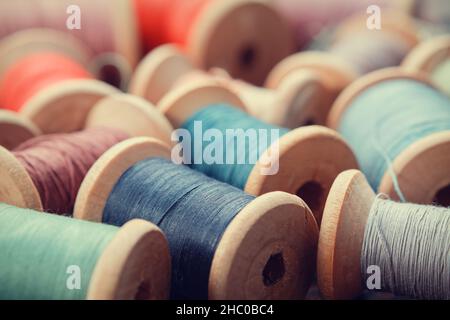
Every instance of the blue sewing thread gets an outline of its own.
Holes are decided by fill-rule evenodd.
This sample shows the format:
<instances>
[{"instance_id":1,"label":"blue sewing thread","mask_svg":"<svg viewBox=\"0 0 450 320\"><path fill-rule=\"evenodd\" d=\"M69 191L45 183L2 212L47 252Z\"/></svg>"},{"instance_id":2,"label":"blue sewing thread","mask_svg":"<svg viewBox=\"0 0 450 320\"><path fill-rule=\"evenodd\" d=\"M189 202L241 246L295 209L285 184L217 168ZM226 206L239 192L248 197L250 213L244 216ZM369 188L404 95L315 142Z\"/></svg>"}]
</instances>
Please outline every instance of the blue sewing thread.
<instances>
[{"instance_id":1,"label":"blue sewing thread","mask_svg":"<svg viewBox=\"0 0 450 320\"><path fill-rule=\"evenodd\" d=\"M383 176L387 170L392 171L392 161L403 151L413 143L432 134L450 129L450 101L446 96L427 85L418 81L402 79L391 79L375 85L367 89L358 96L354 100L344 113L338 130L345 138L352 148L364 173L373 189L377 190ZM391 174L399 196L404 201L395 173Z\"/></svg>"},{"instance_id":2,"label":"blue sewing thread","mask_svg":"<svg viewBox=\"0 0 450 320\"><path fill-rule=\"evenodd\" d=\"M171 295L173 299L207 299L209 274L213 257L222 235L232 220L254 197L246 194L238 189L207 177L184 166L174 164L168 160L157 158L152 158L141 161L130 168L124 173L115 186L108 199L103 214L103 222L114 225L119 226L134 218L144 219L152 222L159 226L165 233L169 242L172 258L172 282Z\"/></svg>"},{"instance_id":3,"label":"blue sewing thread","mask_svg":"<svg viewBox=\"0 0 450 320\"><path fill-rule=\"evenodd\" d=\"M255 164L248 160L254 158L258 160L265 150L261 150L261 148L251 149L249 139L237 139L226 134L226 130L233 130L240 129L245 130L249 129L264 130L268 132L275 129L279 130L279 137L287 134L290 130L264 123L242 111L234 107L224 104L216 104L207 107L200 110L190 117L181 127L190 132L192 137L192 157L190 166L194 169L203 173L220 181L226 182L240 189L244 189L249 176ZM203 131L214 129L220 131L223 137L224 152L222 164L218 164L194 163L194 159L201 159L207 144L203 144L201 149L195 148L194 144L197 139L202 139L202 137L195 137L194 126L196 121L201 121ZM226 151L234 148L234 160L231 165L226 163L227 156ZM238 154L242 154L245 151L246 159L245 164L239 164L237 160ZM273 142L270 133L267 133L267 143L268 148ZM258 132L257 138L259 143L263 139Z\"/></svg>"}]
</instances>

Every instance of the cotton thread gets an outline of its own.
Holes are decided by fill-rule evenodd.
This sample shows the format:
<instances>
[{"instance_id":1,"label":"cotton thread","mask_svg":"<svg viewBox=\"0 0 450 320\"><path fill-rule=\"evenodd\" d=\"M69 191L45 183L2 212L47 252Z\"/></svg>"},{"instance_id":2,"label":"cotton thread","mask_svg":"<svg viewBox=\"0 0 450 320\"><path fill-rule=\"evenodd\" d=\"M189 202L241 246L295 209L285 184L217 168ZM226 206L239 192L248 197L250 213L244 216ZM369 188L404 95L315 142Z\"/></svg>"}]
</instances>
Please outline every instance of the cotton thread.
<instances>
[{"instance_id":1,"label":"cotton thread","mask_svg":"<svg viewBox=\"0 0 450 320\"><path fill-rule=\"evenodd\" d=\"M116 227L92 223L18 208L0 203L0 276L0 299L17 299L62 300L85 299L93 271L99 258L106 247L118 231ZM70 290L67 286L67 280L70 275L67 271L68 267L74 265L80 267L80 290Z\"/></svg>"},{"instance_id":2,"label":"cotton thread","mask_svg":"<svg viewBox=\"0 0 450 320\"><path fill-rule=\"evenodd\" d=\"M27 141L15 149L13 153L29 174L40 196L44 211L55 213L72 213L77 194L82 181L90 168L99 157L112 146L128 138L127 134L117 129L100 128L91 128L80 132L69 134L57 134L40 136Z\"/></svg>"},{"instance_id":3,"label":"cotton thread","mask_svg":"<svg viewBox=\"0 0 450 320\"><path fill-rule=\"evenodd\" d=\"M246 194L235 188L207 177L184 166L176 165L167 160L158 158L150 158L142 161L129 168L122 176L114 187L106 202L103 214L103 222L114 225L119 226L134 218L139 218L153 222L163 230L168 238L172 259L172 283L171 296L175 299L207 299L209 274L213 257L222 235L227 227L233 219L254 197Z\"/></svg>"},{"instance_id":4,"label":"cotton thread","mask_svg":"<svg viewBox=\"0 0 450 320\"><path fill-rule=\"evenodd\" d=\"M439 65L437 67L434 71L431 76L433 81L448 95L450 96L450 59L448 59Z\"/></svg>"},{"instance_id":5,"label":"cotton thread","mask_svg":"<svg viewBox=\"0 0 450 320\"><path fill-rule=\"evenodd\" d=\"M64 55L48 52L41 52L26 56L18 61L10 67L0 81L0 108L19 111L27 101L39 91L50 86L66 80L83 79L93 79L92 75L82 66Z\"/></svg>"},{"instance_id":6,"label":"cotton thread","mask_svg":"<svg viewBox=\"0 0 450 320\"><path fill-rule=\"evenodd\" d=\"M365 231L361 259L362 274L367 274L368 266L375 265L380 267L382 280L382 289L392 292L397 295L406 296L422 299L450 299L450 209L406 203L396 203L392 201L377 198L372 206L368 219Z\"/></svg>"},{"instance_id":7,"label":"cotton thread","mask_svg":"<svg viewBox=\"0 0 450 320\"><path fill-rule=\"evenodd\" d=\"M417 141L438 132L450 130L450 101L446 96L427 85L418 81L402 79L391 79L371 86L354 99L343 115L338 129L352 148L364 173L373 189L377 190L386 171L400 153ZM380 147L384 152L380 152Z\"/></svg>"},{"instance_id":8,"label":"cotton thread","mask_svg":"<svg viewBox=\"0 0 450 320\"><path fill-rule=\"evenodd\" d=\"M268 149L274 142L270 134L270 130L277 130L280 137L288 133L288 129L283 128L264 123L236 108L225 104L218 104L209 106L200 110L190 117L181 127L191 132L192 138L192 146L191 150L194 150L193 156L190 162L192 168L216 179L230 184L240 189L244 189L249 176L255 164L250 162L250 159L258 159L266 150L260 148L261 142L266 144ZM195 163L195 159L201 159L207 145L205 144L201 148L195 148L195 140L202 137L195 137L195 122L200 121L204 131L211 129L220 131L223 137L224 155L222 161L223 164L217 164ZM243 130L244 132L249 129L257 130L257 142L259 142L259 147L254 149L250 148L250 139L237 139L226 134L226 130ZM234 155L232 164L227 164L226 159L228 158L227 151L233 150ZM243 164L239 164L238 156L243 153L247 156ZM260 129L267 133L267 137L261 136Z\"/></svg>"},{"instance_id":9,"label":"cotton thread","mask_svg":"<svg viewBox=\"0 0 450 320\"><path fill-rule=\"evenodd\" d=\"M384 32L360 32L341 39L330 49L330 53L340 57L350 65L360 76L376 70L400 65L410 50L410 46L405 43L402 39L397 36Z\"/></svg>"}]
</instances>

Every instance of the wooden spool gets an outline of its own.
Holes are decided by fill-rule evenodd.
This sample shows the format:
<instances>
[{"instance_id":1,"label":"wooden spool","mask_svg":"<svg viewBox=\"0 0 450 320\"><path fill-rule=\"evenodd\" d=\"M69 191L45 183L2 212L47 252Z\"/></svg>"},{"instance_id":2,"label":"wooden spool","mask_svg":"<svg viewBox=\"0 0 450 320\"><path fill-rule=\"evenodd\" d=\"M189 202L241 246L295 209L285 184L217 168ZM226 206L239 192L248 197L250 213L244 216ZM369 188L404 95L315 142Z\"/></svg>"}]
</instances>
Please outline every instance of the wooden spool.
<instances>
[{"instance_id":1,"label":"wooden spool","mask_svg":"<svg viewBox=\"0 0 450 320\"><path fill-rule=\"evenodd\" d=\"M450 60L450 36L446 35L433 38L427 41L421 43L412 50L402 63L402 67L409 71L416 72L424 72L430 77L438 67L443 63ZM440 85L435 82L436 87ZM450 95L450 92L446 93Z\"/></svg>"},{"instance_id":2,"label":"wooden spool","mask_svg":"<svg viewBox=\"0 0 450 320\"><path fill-rule=\"evenodd\" d=\"M284 191L292 194L296 194L306 201L320 223L323 208L328 191L335 178L341 171L357 167L357 162L351 150L340 136L334 131L324 127L316 126L309 126L293 130L279 139L279 172L275 175L265 175L263 161L257 161L248 179L244 191L257 196L272 191ZM158 106L175 128L179 128L184 122L199 110L215 103L224 103L244 110L244 106L239 97L226 88L210 81L197 81L187 85L178 87L165 96ZM270 159L270 148L259 158L262 159Z\"/></svg>"},{"instance_id":3,"label":"wooden spool","mask_svg":"<svg viewBox=\"0 0 450 320\"><path fill-rule=\"evenodd\" d=\"M365 228L371 207L375 199L375 195L363 174L356 170L349 170L342 173L337 177L330 190L324 211L319 239L317 262L317 273L319 289L324 298L331 299L351 299L359 296L363 290L363 274L361 270L361 254Z\"/></svg>"},{"instance_id":4,"label":"wooden spool","mask_svg":"<svg viewBox=\"0 0 450 320\"><path fill-rule=\"evenodd\" d=\"M323 87L325 88L325 92L323 96L326 113L327 112L341 91L360 76L354 66L349 62L328 52L309 51L295 54L288 57L277 64L270 73L266 81L266 87L271 88L278 88L286 77L294 73L305 72L305 70L312 71L317 74ZM350 18L341 25L336 33L334 42L338 42L340 38L350 37L354 34L364 32L370 36L370 32L385 32L399 37L399 41L403 41L412 49L418 42L418 40L413 23L409 18L399 13L391 13L385 12L382 17L382 31L369 31L366 24L367 16L358 15Z\"/></svg>"},{"instance_id":5,"label":"wooden spool","mask_svg":"<svg viewBox=\"0 0 450 320\"><path fill-rule=\"evenodd\" d=\"M159 228L149 222L135 219L122 226L118 232L107 246L97 262L89 283L87 299L94 300L129 300L133 299L146 300L160 300L168 298L170 289L170 270L171 260L167 240Z\"/></svg>"},{"instance_id":6,"label":"wooden spool","mask_svg":"<svg viewBox=\"0 0 450 320\"><path fill-rule=\"evenodd\" d=\"M428 204L436 201L443 204L448 204L450 197L450 176L448 168L450 161L450 131L444 131L430 135L413 143L392 161L391 167L396 176L400 187L405 198L414 203ZM337 99L330 112L328 123L329 128L338 129L343 115L357 97L370 87L382 82L395 79L407 79L421 82L427 85L432 86L422 74L412 73L396 68L390 68L371 73L361 78L348 87ZM386 171L378 188L378 192L386 194L394 200L399 200L391 174Z\"/></svg>"},{"instance_id":7,"label":"wooden spool","mask_svg":"<svg viewBox=\"0 0 450 320\"><path fill-rule=\"evenodd\" d=\"M47 87L38 92L25 103L20 110L20 115L29 120L44 134L70 132L83 129L87 115L91 109L100 99L119 92L118 90L102 82L95 80L79 79L75 80L67 80ZM8 68L20 59L30 54L49 51L63 54L86 66L89 58L89 52L78 40L58 31L43 29L33 29L16 33L0 42L0 78L4 75Z\"/></svg>"},{"instance_id":8,"label":"wooden spool","mask_svg":"<svg viewBox=\"0 0 450 320\"><path fill-rule=\"evenodd\" d=\"M236 93L244 101L247 112L255 117L272 124L290 128L294 128L307 124L325 124L328 109L324 111L322 100L324 89L316 76L311 73L296 74L286 78L278 89L274 90L261 88L242 81L232 79L225 70L214 68L208 73L196 69L186 56L173 45L163 45L150 52L136 70L130 86L130 92L143 97L156 104L160 101L162 97L175 87L196 79L213 79Z\"/></svg>"},{"instance_id":9,"label":"wooden spool","mask_svg":"<svg viewBox=\"0 0 450 320\"><path fill-rule=\"evenodd\" d=\"M16 32L4 38L0 42L0 79L3 78L5 71L17 61L28 55L36 53L49 51L59 53L69 57L76 61L82 65L88 66L90 57L92 54L88 48L81 42L77 38L62 32L50 29L37 29L28 29Z\"/></svg>"},{"instance_id":10,"label":"wooden spool","mask_svg":"<svg viewBox=\"0 0 450 320\"><path fill-rule=\"evenodd\" d=\"M13 112L5 110L0 110L0 145L9 150L13 149L25 141L37 136L40 135L39 129L32 123L26 119L20 116Z\"/></svg>"},{"instance_id":11,"label":"wooden spool","mask_svg":"<svg viewBox=\"0 0 450 320\"><path fill-rule=\"evenodd\" d=\"M99 127L107 127L122 130L131 137L145 136L154 137L168 144L171 143L170 137L173 129L167 119L155 108L147 102L140 98L124 94L117 94L105 98L101 100L93 107L91 112L87 115L86 128ZM12 205L23 208L29 208L39 211L43 210L39 194L31 178L26 170L10 151L4 148L0 147L0 184L0 201Z\"/></svg>"},{"instance_id":12,"label":"wooden spool","mask_svg":"<svg viewBox=\"0 0 450 320\"><path fill-rule=\"evenodd\" d=\"M318 230L317 224L306 204L297 197L281 192L274 192L259 197L246 206L233 220L224 233L216 250L210 271L208 295L210 299L296 299L304 297L314 275L315 253ZM152 138L135 138L116 145L101 157L91 169L80 190L75 207L75 217L98 222L102 221L103 211L109 195L119 179L127 169L140 161L152 157L170 159L170 151L167 146ZM276 278L266 279L264 273L269 268L272 273L278 274Z\"/></svg>"},{"instance_id":13,"label":"wooden spool","mask_svg":"<svg viewBox=\"0 0 450 320\"><path fill-rule=\"evenodd\" d=\"M172 145L171 136L173 129L169 122L159 110L150 103L141 98L126 94L114 94L99 101L92 109L87 117L85 128L98 127L109 127L119 129L125 132L131 137L143 136L156 138L168 145Z\"/></svg>"},{"instance_id":14,"label":"wooden spool","mask_svg":"<svg viewBox=\"0 0 450 320\"><path fill-rule=\"evenodd\" d=\"M234 77L256 84L261 84L270 70L277 62L293 52L295 47L293 35L288 25L268 1L252 0L230 0L228 1L211 1L197 19L188 38L186 49L190 57L199 68L207 70L213 67L219 67L226 70Z\"/></svg>"},{"instance_id":15,"label":"wooden spool","mask_svg":"<svg viewBox=\"0 0 450 320\"><path fill-rule=\"evenodd\" d=\"M133 69L139 60L140 50L133 7L131 0L115 0L113 6L109 0L99 0L95 1L87 0L20 0L16 1L6 1L0 5L0 18L7 27L3 33L0 29L0 36L6 36L8 31L13 32L26 29L46 27L59 30L69 36L74 35L90 48L94 48L89 58L94 58L109 52L118 54L121 58L118 65L111 65L112 60L108 61L108 65L115 68L122 79L127 79L130 74L120 74L120 72ZM68 17L67 8L76 5L81 9L81 29L69 30L66 25ZM112 48L102 48L98 43L110 43ZM127 67L123 68L122 61L126 61ZM108 30L106 37L103 30ZM106 38L99 39L99 34ZM92 13L97 12L97 17ZM97 68L102 69L101 64Z\"/></svg>"}]
</instances>

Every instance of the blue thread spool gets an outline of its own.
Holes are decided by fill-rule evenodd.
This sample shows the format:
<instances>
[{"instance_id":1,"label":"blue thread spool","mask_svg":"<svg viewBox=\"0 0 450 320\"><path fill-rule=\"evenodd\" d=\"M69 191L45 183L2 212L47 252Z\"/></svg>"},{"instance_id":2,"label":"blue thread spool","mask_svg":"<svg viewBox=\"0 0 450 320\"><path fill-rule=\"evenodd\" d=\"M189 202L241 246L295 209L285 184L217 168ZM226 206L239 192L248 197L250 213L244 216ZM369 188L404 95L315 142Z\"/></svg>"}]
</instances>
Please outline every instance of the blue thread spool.
<instances>
[{"instance_id":1,"label":"blue thread spool","mask_svg":"<svg viewBox=\"0 0 450 320\"><path fill-rule=\"evenodd\" d=\"M356 160L346 143L332 130L318 126L311 126L296 129L288 132L278 140L279 152L279 171L274 175L264 175L263 161L268 159L270 148L263 152L258 161L251 169L243 189L248 193L255 195L260 195L272 191L283 191L300 196L308 205L315 214L317 221L321 221L321 215L328 191L335 178L341 171L351 168L356 168ZM194 81L190 84L178 87L165 96L158 106L175 128L181 128L185 122L203 109L218 104L226 104L239 109L244 109L242 102L235 94L226 88L213 82L203 81ZM241 115L249 120L248 125L244 130L251 129L253 125L257 127L265 127L269 126L243 113ZM214 164L210 166L212 170L216 169ZM200 137L191 137L196 140Z\"/></svg>"},{"instance_id":2,"label":"blue thread spool","mask_svg":"<svg viewBox=\"0 0 450 320\"><path fill-rule=\"evenodd\" d=\"M80 190L75 209L74 217L95 221L108 220L120 224L120 220L138 214L161 224L171 244L175 277L172 288L177 289L171 294L177 298L244 299L291 299L304 297L313 276L318 228L311 212L304 202L297 197L281 192L275 192L254 198L233 187L216 181L188 168L170 163L170 150L157 140L146 138L134 138L119 144L112 148L99 159L87 176ZM223 198L234 203L228 196L247 199L248 204L236 213L228 212L228 202L220 203L213 199L206 204L204 197L198 195L188 201L184 198L178 201L176 196L168 197L173 188L197 179L200 183L199 189L203 184L222 190ZM154 203L176 201L164 219L154 217L162 212L152 207L133 210L145 203ZM114 202L113 208L122 206L119 195L122 191L130 193L129 201L123 201L122 213L111 220L111 212L106 208L112 205L110 196L119 197L119 202ZM171 180L153 190L151 186L161 183L158 179L152 180L153 168L163 175L176 174L177 180ZM132 179L132 174L137 176L150 169L144 180ZM219 216L201 217L198 213L207 214L209 209ZM145 167L151 162L164 167ZM184 210L176 209L182 203L187 205ZM134 183L139 184L132 191L122 186L133 188ZM222 208L220 212L215 211L214 204ZM225 224L217 230L217 222ZM197 188L186 194L192 196ZM194 254L194 262L189 254ZM198 261L204 261L197 267ZM130 184L124 185L125 179ZM205 229L195 230L200 226ZM183 189L177 192L187 192Z\"/></svg>"},{"instance_id":3,"label":"blue thread spool","mask_svg":"<svg viewBox=\"0 0 450 320\"><path fill-rule=\"evenodd\" d=\"M352 146L363 170L374 189L387 194L394 199L399 199L403 196L405 201L417 203L426 203L437 202L447 206L450 202L450 172L447 167L450 162L450 100L443 94L430 86L420 75L405 72L398 69L386 69L365 76L346 89L335 103L329 117L329 126L338 129Z\"/></svg>"},{"instance_id":4,"label":"blue thread spool","mask_svg":"<svg viewBox=\"0 0 450 320\"><path fill-rule=\"evenodd\" d=\"M142 220L132 220L120 228L87 222L15 207L0 203L1 234L0 239L0 258L2 266L0 277L2 284L0 295L3 299L93 299L97 300L128 299L164 299L168 297L170 258L167 242L161 231L154 225Z\"/></svg>"}]
</instances>

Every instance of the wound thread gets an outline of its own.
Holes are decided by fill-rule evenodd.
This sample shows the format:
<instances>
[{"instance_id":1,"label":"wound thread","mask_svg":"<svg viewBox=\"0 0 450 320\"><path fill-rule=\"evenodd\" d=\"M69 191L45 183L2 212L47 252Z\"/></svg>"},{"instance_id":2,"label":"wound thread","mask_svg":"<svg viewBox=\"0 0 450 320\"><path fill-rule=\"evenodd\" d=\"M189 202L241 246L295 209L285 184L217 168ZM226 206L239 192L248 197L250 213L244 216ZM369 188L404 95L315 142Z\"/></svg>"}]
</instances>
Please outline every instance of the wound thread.
<instances>
[{"instance_id":1,"label":"wound thread","mask_svg":"<svg viewBox=\"0 0 450 320\"><path fill-rule=\"evenodd\" d=\"M373 189L377 190L386 171L392 168L392 163L403 151L416 142L435 133L450 130L450 101L448 97L424 83L415 80L397 79L390 79L376 84L364 90L353 100L342 116L338 130L352 147L361 168ZM392 179L401 188L394 173Z\"/></svg>"},{"instance_id":2,"label":"wound thread","mask_svg":"<svg viewBox=\"0 0 450 320\"><path fill-rule=\"evenodd\" d=\"M161 228L168 238L172 259L172 279L171 296L175 299L208 299L208 291L209 275L213 257L222 236L229 224L234 218L255 197L245 194L240 190L212 179L187 167L174 164L167 160L158 158L151 158L139 162L127 170L120 178L108 198L103 213L103 222L119 226L132 219L138 218L153 222Z\"/></svg>"},{"instance_id":3,"label":"wound thread","mask_svg":"<svg viewBox=\"0 0 450 320\"><path fill-rule=\"evenodd\" d=\"M62 217L19 208L0 203L0 276L0 299L21 300L27 300L31 299L46 300L86 299L91 277L98 260L105 249L119 229L115 227ZM70 266L78 266L80 273L80 288L75 290L70 290L67 285L70 274L66 272Z\"/></svg>"},{"instance_id":4,"label":"wound thread","mask_svg":"<svg viewBox=\"0 0 450 320\"><path fill-rule=\"evenodd\" d=\"M29 174L40 196L44 211L55 213L72 213L77 194L82 181L90 168L99 157L112 146L128 138L124 132L116 129L100 128L92 128L79 132L68 134L57 134L40 136L27 141L15 149L13 153Z\"/></svg>"},{"instance_id":5,"label":"wound thread","mask_svg":"<svg viewBox=\"0 0 450 320\"><path fill-rule=\"evenodd\" d=\"M37 93L43 89L66 80L83 79L91 79L93 78L85 68L76 62L65 56L57 53L45 52L41 52L26 56L18 61L10 67L0 81L0 108L19 111L27 101Z\"/></svg>"},{"instance_id":6,"label":"wound thread","mask_svg":"<svg viewBox=\"0 0 450 320\"><path fill-rule=\"evenodd\" d=\"M200 110L191 116L181 127L189 131L192 137L192 146L191 150L194 150L190 162L192 168L216 179L230 184L240 189L244 189L249 176L255 164L250 162L251 159L258 159L275 141L271 138L270 130L278 130L278 138L288 133L288 129L283 128L268 124L261 121L236 108L225 104L218 104L209 106ZM224 150L221 164L208 164L204 161L201 163L195 163L195 159L202 159L207 145L203 144L201 148L196 147L195 143L202 137L196 136L195 125L196 121L202 124L203 131L213 129L222 134ZM234 136L227 135L227 130L240 130L243 134L249 129L256 130L256 136L250 138L238 139ZM252 148L251 142L258 142L258 148ZM261 134L260 129L267 133L267 135ZM233 155L226 154L231 150L233 151ZM265 148L260 148L261 144L266 145ZM243 161L240 160L242 155L245 155ZM227 162L227 159L232 160Z\"/></svg>"},{"instance_id":7,"label":"wound thread","mask_svg":"<svg viewBox=\"0 0 450 320\"><path fill-rule=\"evenodd\" d=\"M401 296L408 296L421 299L450 299L450 209L445 208L405 203L398 203L388 200L376 198L370 211L364 235L361 259L362 274L367 275L368 266L380 266L381 288Z\"/></svg>"}]
</instances>

